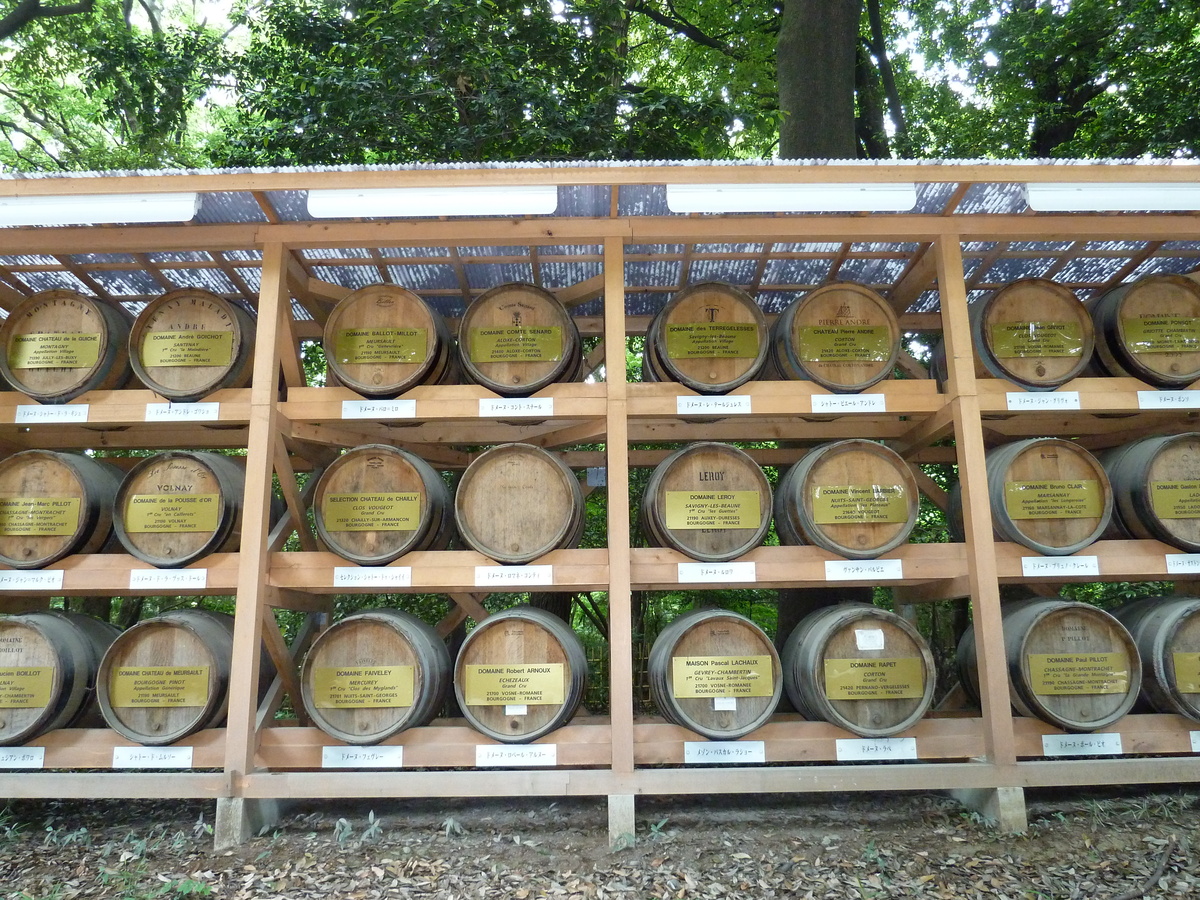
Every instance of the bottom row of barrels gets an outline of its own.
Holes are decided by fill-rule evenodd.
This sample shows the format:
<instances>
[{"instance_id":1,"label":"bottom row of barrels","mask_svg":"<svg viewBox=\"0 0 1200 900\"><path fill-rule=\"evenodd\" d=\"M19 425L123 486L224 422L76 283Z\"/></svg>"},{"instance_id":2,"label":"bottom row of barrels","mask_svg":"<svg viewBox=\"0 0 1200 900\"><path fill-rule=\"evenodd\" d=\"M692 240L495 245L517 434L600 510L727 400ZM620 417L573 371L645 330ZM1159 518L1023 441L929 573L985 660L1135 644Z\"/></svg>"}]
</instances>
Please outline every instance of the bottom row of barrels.
<instances>
[{"instance_id":1,"label":"bottom row of barrels","mask_svg":"<svg viewBox=\"0 0 1200 900\"><path fill-rule=\"evenodd\" d=\"M350 744L374 744L443 714L451 690L459 712L476 731L502 742L532 742L570 721L582 702L589 667L583 645L567 623L543 610L523 604L486 617L467 635L454 661L445 643L426 622L390 607L357 612L322 631L302 664L300 700L313 722L333 737ZM784 695L805 719L832 723L864 738L892 735L908 730L931 709L937 679L932 654L918 630L902 617L869 604L839 603L805 616L778 651L764 631L748 618L720 608L696 609L681 615L661 631L648 656L650 694L664 718L709 739L735 739L752 733L776 712ZM51 730L105 724L133 742L166 745L225 720L233 644L231 615L187 608L141 622L124 632L88 616L51 610L0 618L0 745L23 744ZM1012 706L1019 715L1036 717L1067 731L1086 732L1109 726L1142 702L1145 708L1200 720L1200 598L1146 598L1109 613L1086 604L1048 598L1005 603L1002 616ZM958 648L958 673L967 695L979 699L974 630L969 627ZM275 677L274 667L265 653L260 668L260 698Z\"/></svg>"}]
</instances>

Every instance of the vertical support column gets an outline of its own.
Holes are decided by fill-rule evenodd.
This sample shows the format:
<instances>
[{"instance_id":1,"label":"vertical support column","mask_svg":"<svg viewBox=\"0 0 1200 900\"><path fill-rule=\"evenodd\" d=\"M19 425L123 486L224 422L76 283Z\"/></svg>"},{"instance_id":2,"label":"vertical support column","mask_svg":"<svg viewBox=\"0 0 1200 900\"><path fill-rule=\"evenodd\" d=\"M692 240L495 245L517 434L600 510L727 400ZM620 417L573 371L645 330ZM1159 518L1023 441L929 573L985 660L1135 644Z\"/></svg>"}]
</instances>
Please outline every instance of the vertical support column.
<instances>
[{"instance_id":1,"label":"vertical support column","mask_svg":"<svg viewBox=\"0 0 1200 900\"><path fill-rule=\"evenodd\" d=\"M956 423L956 438L974 628L978 659L985 746L988 759L997 766L1011 766L1017 761L1003 640L995 549L987 482L980 404L976 382L960 241L956 234L944 235L936 244L938 282L941 301L949 392Z\"/></svg>"},{"instance_id":2,"label":"vertical support column","mask_svg":"<svg viewBox=\"0 0 1200 900\"><path fill-rule=\"evenodd\" d=\"M628 402L625 335L624 244L620 237L607 237L604 244L604 317L607 418L606 426L608 514L610 699L610 732L613 773L616 781L632 781L634 771L632 622L629 508ZM629 841L635 830L634 799L632 793L609 796L609 845L615 848Z\"/></svg>"},{"instance_id":3,"label":"vertical support column","mask_svg":"<svg viewBox=\"0 0 1200 900\"><path fill-rule=\"evenodd\" d=\"M264 617L272 615L266 601L269 555L267 551L273 466L273 444L278 439L277 426L276 382L280 364L277 335L286 325L283 316L290 315L289 296L286 286L286 249L280 244L269 244L264 247L251 395L244 505L226 735L225 770L234 798L218 802L215 832L220 847L244 842L264 824L272 806L240 797L243 777L252 770L259 737L256 727L257 689Z\"/></svg>"}]
</instances>

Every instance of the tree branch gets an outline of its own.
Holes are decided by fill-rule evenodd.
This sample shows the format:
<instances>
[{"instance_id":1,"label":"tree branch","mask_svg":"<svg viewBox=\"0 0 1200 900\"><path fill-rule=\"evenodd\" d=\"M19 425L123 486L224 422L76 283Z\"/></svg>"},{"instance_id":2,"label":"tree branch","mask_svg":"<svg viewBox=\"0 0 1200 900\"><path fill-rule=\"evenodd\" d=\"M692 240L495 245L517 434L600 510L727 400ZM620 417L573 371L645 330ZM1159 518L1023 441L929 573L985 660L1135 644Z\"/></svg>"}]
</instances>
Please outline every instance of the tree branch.
<instances>
[{"instance_id":1,"label":"tree branch","mask_svg":"<svg viewBox=\"0 0 1200 900\"><path fill-rule=\"evenodd\" d=\"M905 118L891 63L887 53L887 47L883 29L880 7L880 0L867 0L867 7L871 38L871 50L877 61L882 85L887 102L889 112L896 129L896 142L903 157L911 158L912 150Z\"/></svg>"},{"instance_id":2,"label":"tree branch","mask_svg":"<svg viewBox=\"0 0 1200 900\"><path fill-rule=\"evenodd\" d=\"M738 58L729 45L709 35L682 17L669 15L644 0L626 0L627 9L631 12L640 13L658 24L686 37L699 45L709 47L733 58Z\"/></svg>"},{"instance_id":3,"label":"tree branch","mask_svg":"<svg viewBox=\"0 0 1200 900\"><path fill-rule=\"evenodd\" d=\"M14 9L0 20L0 40L5 40L34 21L39 19L66 16L91 11L94 5L94 0L81 0L77 3L46 7L42 6L41 0L19 0Z\"/></svg>"}]
</instances>

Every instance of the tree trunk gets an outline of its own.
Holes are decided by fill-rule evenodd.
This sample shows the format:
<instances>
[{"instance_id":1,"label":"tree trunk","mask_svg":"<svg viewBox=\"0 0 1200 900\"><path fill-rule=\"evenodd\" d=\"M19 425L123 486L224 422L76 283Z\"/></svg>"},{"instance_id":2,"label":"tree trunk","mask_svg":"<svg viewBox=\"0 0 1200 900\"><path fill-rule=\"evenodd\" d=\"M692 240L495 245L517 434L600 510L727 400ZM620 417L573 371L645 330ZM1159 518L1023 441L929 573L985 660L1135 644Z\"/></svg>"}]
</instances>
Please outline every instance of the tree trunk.
<instances>
[{"instance_id":1,"label":"tree trunk","mask_svg":"<svg viewBox=\"0 0 1200 900\"><path fill-rule=\"evenodd\" d=\"M827 159L850 159L856 156L854 91L855 85L855 66L862 6L861 0L786 0L783 9L777 46L777 61L780 107L783 116L780 131L780 157L786 159L822 158Z\"/></svg>"}]
</instances>

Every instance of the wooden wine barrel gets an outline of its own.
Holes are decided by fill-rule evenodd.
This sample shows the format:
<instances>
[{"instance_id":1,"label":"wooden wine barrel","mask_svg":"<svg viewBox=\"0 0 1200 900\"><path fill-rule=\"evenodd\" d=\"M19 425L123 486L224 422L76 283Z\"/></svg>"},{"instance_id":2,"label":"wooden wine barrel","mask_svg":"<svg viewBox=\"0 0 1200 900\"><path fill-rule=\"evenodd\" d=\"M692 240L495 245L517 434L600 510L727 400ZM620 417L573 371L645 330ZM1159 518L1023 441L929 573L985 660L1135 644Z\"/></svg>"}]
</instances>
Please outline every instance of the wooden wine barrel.
<instances>
[{"instance_id":1,"label":"wooden wine barrel","mask_svg":"<svg viewBox=\"0 0 1200 900\"><path fill-rule=\"evenodd\" d=\"M643 379L647 381L675 381L703 394L723 394L756 377L763 368L768 353L768 329L765 317L753 298L734 286L719 282L707 282L689 286L677 292L651 321L646 334L643 362Z\"/></svg>"},{"instance_id":2,"label":"wooden wine barrel","mask_svg":"<svg viewBox=\"0 0 1200 900\"><path fill-rule=\"evenodd\" d=\"M65 403L91 390L117 389L125 385L131 375L128 346L132 316L118 305L86 297L72 290L49 290L35 293L17 305L0 326L0 374L11 387L43 403Z\"/></svg>"},{"instance_id":3,"label":"wooden wine barrel","mask_svg":"<svg viewBox=\"0 0 1200 900\"><path fill-rule=\"evenodd\" d=\"M1090 304L1096 338L1096 360L1105 374L1116 376L1132 376L1160 388L1183 388L1200 379L1200 284L1180 275L1149 275L1129 284L1121 285L1107 292Z\"/></svg>"},{"instance_id":4,"label":"wooden wine barrel","mask_svg":"<svg viewBox=\"0 0 1200 900\"><path fill-rule=\"evenodd\" d=\"M252 375L251 354L255 331L255 318L245 307L203 289L189 288L169 292L150 302L137 316L130 334L130 361L135 374L144 386L173 402L194 402L218 389L245 387Z\"/></svg>"},{"instance_id":5,"label":"wooden wine barrel","mask_svg":"<svg viewBox=\"0 0 1200 900\"><path fill-rule=\"evenodd\" d=\"M397 285L373 284L356 290L337 303L323 329L323 347L328 365L339 383L369 398L393 398L417 385L448 383L457 373L453 339L443 318L415 293Z\"/></svg>"},{"instance_id":6,"label":"wooden wine barrel","mask_svg":"<svg viewBox=\"0 0 1200 900\"><path fill-rule=\"evenodd\" d=\"M1200 552L1200 433L1192 433L1144 438L1097 454L1111 482L1114 499L1113 523L1118 536L1162 541L1187 552Z\"/></svg>"},{"instance_id":7,"label":"wooden wine barrel","mask_svg":"<svg viewBox=\"0 0 1200 900\"><path fill-rule=\"evenodd\" d=\"M389 445L371 444L355 448L338 457L322 474L314 491L312 505L318 538L332 552L361 565L384 565L413 550L445 549L453 533L452 494L441 476L429 464L407 451Z\"/></svg>"},{"instance_id":8,"label":"wooden wine barrel","mask_svg":"<svg viewBox=\"0 0 1200 900\"><path fill-rule=\"evenodd\" d=\"M809 720L828 722L864 737L879 737L897 734L910 728L922 718L933 701L936 679L935 663L925 640L915 628L900 616L866 603L841 603L814 611L801 620L787 640L781 653L784 690L799 713Z\"/></svg>"},{"instance_id":9,"label":"wooden wine barrel","mask_svg":"<svg viewBox=\"0 0 1200 900\"><path fill-rule=\"evenodd\" d=\"M1200 598L1169 596L1141 598L1112 611L1113 616L1128 630L1138 650L1142 665L1141 700L1156 712L1178 714L1200 722Z\"/></svg>"},{"instance_id":10,"label":"wooden wine barrel","mask_svg":"<svg viewBox=\"0 0 1200 900\"><path fill-rule=\"evenodd\" d=\"M35 449L22 451L0 460L0 562L21 569L41 568L71 554L98 552L107 545L113 531L113 506L123 475L120 470L111 464L82 454Z\"/></svg>"},{"instance_id":11,"label":"wooden wine barrel","mask_svg":"<svg viewBox=\"0 0 1200 900\"><path fill-rule=\"evenodd\" d=\"M1013 282L968 307L978 366L990 375L1009 380L1032 391L1049 391L1082 374L1091 360L1095 343L1092 319L1086 307L1070 289L1049 279L1029 278Z\"/></svg>"},{"instance_id":12,"label":"wooden wine barrel","mask_svg":"<svg viewBox=\"0 0 1200 900\"><path fill-rule=\"evenodd\" d=\"M647 663L651 697L664 718L711 740L736 739L749 734L767 722L777 707L782 691L780 659L769 637L751 619L724 609L696 609L680 615L662 630L652 646Z\"/></svg>"},{"instance_id":13,"label":"wooden wine barrel","mask_svg":"<svg viewBox=\"0 0 1200 900\"><path fill-rule=\"evenodd\" d=\"M138 623L121 634L107 650L98 669L97 690L101 712L107 725L128 739L144 745L163 745L173 743L201 730L219 726L226 718L233 643L233 616L204 609L180 609ZM274 677L274 666L264 653L260 666L259 697Z\"/></svg>"},{"instance_id":14,"label":"wooden wine barrel","mask_svg":"<svg viewBox=\"0 0 1200 900\"><path fill-rule=\"evenodd\" d=\"M394 609L382 608L357 612L332 625L315 640L304 661L301 678L301 692L304 705L314 723L329 735L351 744L375 744L406 729L426 724L440 712L451 682L451 659L445 643L429 625L412 615Z\"/></svg>"},{"instance_id":15,"label":"wooden wine barrel","mask_svg":"<svg viewBox=\"0 0 1200 900\"><path fill-rule=\"evenodd\" d=\"M457 488L454 504L455 520L459 536L467 546L501 563L514 564L527 563L553 550L576 547L582 535L584 516L583 495L576 475L554 454L534 445L513 443L496 446L476 458L465 470Z\"/></svg>"},{"instance_id":16,"label":"wooden wine barrel","mask_svg":"<svg viewBox=\"0 0 1200 900\"><path fill-rule=\"evenodd\" d=\"M774 517L781 544L812 544L847 558L860 559L876 558L906 542L916 522L919 506L919 492L914 474L901 456L883 444L861 438L822 444L808 452L781 477L774 494Z\"/></svg>"},{"instance_id":17,"label":"wooden wine barrel","mask_svg":"<svg viewBox=\"0 0 1200 900\"><path fill-rule=\"evenodd\" d=\"M1038 718L1069 732L1091 732L1109 726L1126 714L1137 699L1141 678L1141 665L1137 647L1126 628L1110 614L1086 604L1054 599L1007 601L1001 609L1011 705L1019 715ZM974 625L965 632L958 648L958 668L962 684L968 695L979 701L979 692Z\"/></svg>"},{"instance_id":18,"label":"wooden wine barrel","mask_svg":"<svg viewBox=\"0 0 1200 900\"><path fill-rule=\"evenodd\" d=\"M588 673L586 653L580 640L565 622L542 609L521 605L488 616L468 633L455 661L453 681L456 699L464 717L474 729L502 743L532 742L570 721L581 704Z\"/></svg>"},{"instance_id":19,"label":"wooden wine barrel","mask_svg":"<svg viewBox=\"0 0 1200 900\"><path fill-rule=\"evenodd\" d=\"M119 541L131 555L160 568L183 567L211 553L236 550L239 546L244 493L245 459L206 452L166 451L139 462L126 475L118 490L114 510L114 528Z\"/></svg>"},{"instance_id":20,"label":"wooden wine barrel","mask_svg":"<svg viewBox=\"0 0 1200 900\"><path fill-rule=\"evenodd\" d=\"M986 465L994 531L998 539L1017 542L1043 555L1070 555L1091 544L1105 532L1112 516L1113 500L1109 479L1099 461L1084 448L1070 441L1056 438L1035 438L1003 445L987 452Z\"/></svg>"},{"instance_id":21,"label":"wooden wine barrel","mask_svg":"<svg viewBox=\"0 0 1200 900\"><path fill-rule=\"evenodd\" d=\"M771 524L772 491L763 471L747 453L733 446L714 442L696 442L683 447L659 463L650 476L641 502L641 523L644 534L653 545L672 548L700 561L728 561L742 555L762 543Z\"/></svg>"},{"instance_id":22,"label":"wooden wine barrel","mask_svg":"<svg viewBox=\"0 0 1200 900\"><path fill-rule=\"evenodd\" d=\"M465 378L504 396L527 396L553 383L577 380L581 375L582 355L580 336L574 321L562 303L550 292L531 284L509 283L488 290L475 299L464 312L458 330L459 361Z\"/></svg>"},{"instance_id":23,"label":"wooden wine barrel","mask_svg":"<svg viewBox=\"0 0 1200 900\"><path fill-rule=\"evenodd\" d=\"M788 380L810 380L834 392L858 392L892 375L899 353L902 334L897 317L890 304L875 291L857 283L839 282L824 285L806 293L789 304L771 327L769 364L774 374Z\"/></svg>"},{"instance_id":24,"label":"wooden wine barrel","mask_svg":"<svg viewBox=\"0 0 1200 900\"><path fill-rule=\"evenodd\" d=\"M38 611L0 618L0 747L23 744L45 733L59 728L92 726L102 723L95 695L96 674L103 654L119 633L119 629L92 617L64 611Z\"/></svg>"}]
</instances>

